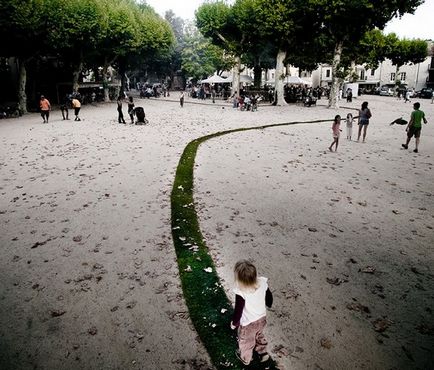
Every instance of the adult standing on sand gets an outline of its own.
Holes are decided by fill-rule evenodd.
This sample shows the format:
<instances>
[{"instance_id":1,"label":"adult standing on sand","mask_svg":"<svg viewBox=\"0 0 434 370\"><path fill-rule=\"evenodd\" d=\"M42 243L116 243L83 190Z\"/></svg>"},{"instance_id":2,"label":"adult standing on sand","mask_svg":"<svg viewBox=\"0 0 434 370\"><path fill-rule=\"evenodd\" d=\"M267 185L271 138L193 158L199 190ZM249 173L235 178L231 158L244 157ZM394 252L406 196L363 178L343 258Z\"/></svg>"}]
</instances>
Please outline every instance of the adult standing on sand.
<instances>
[{"instance_id":1,"label":"adult standing on sand","mask_svg":"<svg viewBox=\"0 0 434 370\"><path fill-rule=\"evenodd\" d=\"M125 122L122 110L122 99L123 99L121 95L119 95L117 101L118 120L118 123L121 123L126 124L126 122Z\"/></svg>"},{"instance_id":2,"label":"adult standing on sand","mask_svg":"<svg viewBox=\"0 0 434 370\"><path fill-rule=\"evenodd\" d=\"M70 98L69 94L66 94L60 106L61 111L63 120L69 120L69 113L68 109L70 104Z\"/></svg>"},{"instance_id":3,"label":"adult standing on sand","mask_svg":"<svg viewBox=\"0 0 434 370\"><path fill-rule=\"evenodd\" d=\"M370 109L368 107L368 102L363 102L359 111L358 126L359 124L358 137L357 141L359 141L363 128L363 142L365 142L366 136L367 128L369 124L369 120L372 116Z\"/></svg>"},{"instance_id":4,"label":"adult standing on sand","mask_svg":"<svg viewBox=\"0 0 434 370\"><path fill-rule=\"evenodd\" d=\"M181 108L182 108L184 104L184 100L185 96L184 91L181 91L180 96L180 104Z\"/></svg>"},{"instance_id":5,"label":"adult standing on sand","mask_svg":"<svg viewBox=\"0 0 434 370\"><path fill-rule=\"evenodd\" d=\"M45 95L41 95L40 100L40 107L41 115L43 119L43 123L48 123L49 115L51 108L50 102L43 96Z\"/></svg>"},{"instance_id":6,"label":"adult standing on sand","mask_svg":"<svg viewBox=\"0 0 434 370\"><path fill-rule=\"evenodd\" d=\"M79 117L79 113L81 108L81 104L77 97L74 97L72 100L72 107L74 108L75 120L76 121L81 121L81 119Z\"/></svg>"},{"instance_id":7,"label":"adult standing on sand","mask_svg":"<svg viewBox=\"0 0 434 370\"><path fill-rule=\"evenodd\" d=\"M414 152L418 154L418 149L420 138L422 123L422 119L426 125L427 121L424 112L420 110L420 103L416 102L413 106L414 110L411 114L410 121L406 129L407 133L407 137L406 144L402 144L403 149L408 149L408 145L410 141L413 136L415 137L415 147Z\"/></svg>"}]
</instances>

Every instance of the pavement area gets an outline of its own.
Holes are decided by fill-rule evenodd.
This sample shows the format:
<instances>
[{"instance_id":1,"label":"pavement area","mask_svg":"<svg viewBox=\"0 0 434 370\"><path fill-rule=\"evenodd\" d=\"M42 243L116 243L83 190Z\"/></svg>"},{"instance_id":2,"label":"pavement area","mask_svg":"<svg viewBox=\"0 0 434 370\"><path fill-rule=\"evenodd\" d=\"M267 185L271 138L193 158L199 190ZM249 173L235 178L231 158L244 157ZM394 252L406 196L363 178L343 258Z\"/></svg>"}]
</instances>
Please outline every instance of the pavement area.
<instances>
[{"instance_id":1,"label":"pavement area","mask_svg":"<svg viewBox=\"0 0 434 370\"><path fill-rule=\"evenodd\" d=\"M361 96L337 110L327 109L323 100L311 108L293 105L282 107L260 106L258 112L239 112L228 103L197 103L187 98L183 109L178 105L176 92L169 98L135 100L136 106L144 107L149 125L141 126L117 124L116 103L82 107L80 122L62 121L60 111L54 110L47 125L38 114L0 121L0 348L0 369L211 369L210 361L191 323L182 294L170 229L170 193L178 160L187 142L205 135L229 129L295 121L330 119L327 123L311 123L230 134L207 141L199 147L195 172L195 199L203 232L228 295L232 298L233 266L239 258L252 258L261 275L267 276L276 300L268 315L270 352L283 369L340 369L429 368L434 366L434 295L434 250L434 107L429 100L419 99L429 122L423 127L419 153L400 148L405 139L404 127L388 124L401 116L408 121L413 105L391 97ZM327 151L332 140L331 121L336 114L354 113L366 99L373 114L365 144L347 140L344 123L337 153ZM353 140L358 127L353 125Z\"/></svg>"}]
</instances>

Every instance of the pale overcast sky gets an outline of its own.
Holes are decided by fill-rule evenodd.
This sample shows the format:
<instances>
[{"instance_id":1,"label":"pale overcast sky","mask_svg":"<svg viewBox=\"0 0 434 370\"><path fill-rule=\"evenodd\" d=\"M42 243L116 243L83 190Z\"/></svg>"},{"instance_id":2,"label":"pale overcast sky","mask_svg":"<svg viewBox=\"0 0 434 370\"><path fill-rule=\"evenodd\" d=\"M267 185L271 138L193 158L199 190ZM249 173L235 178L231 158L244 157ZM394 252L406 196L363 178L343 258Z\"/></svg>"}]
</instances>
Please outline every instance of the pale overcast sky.
<instances>
[{"instance_id":1,"label":"pale overcast sky","mask_svg":"<svg viewBox=\"0 0 434 370\"><path fill-rule=\"evenodd\" d=\"M385 30L386 33L395 32L399 37L429 39L434 40L434 0L427 0L415 11L414 15L407 14L400 19L395 19L391 21ZM172 9L176 15L184 19L189 19L193 20L195 11L204 0L146 0L146 2L154 8L157 12L163 16L166 10Z\"/></svg>"}]
</instances>

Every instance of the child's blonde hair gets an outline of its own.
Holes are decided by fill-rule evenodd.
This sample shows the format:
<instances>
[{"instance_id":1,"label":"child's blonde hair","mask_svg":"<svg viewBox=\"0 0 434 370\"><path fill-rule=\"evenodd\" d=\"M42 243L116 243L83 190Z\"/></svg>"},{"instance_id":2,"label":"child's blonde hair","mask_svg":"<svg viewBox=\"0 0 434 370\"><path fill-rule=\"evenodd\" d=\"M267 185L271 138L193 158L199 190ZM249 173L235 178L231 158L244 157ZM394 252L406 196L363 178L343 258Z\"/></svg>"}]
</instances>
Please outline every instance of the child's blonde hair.
<instances>
[{"instance_id":1,"label":"child's blonde hair","mask_svg":"<svg viewBox=\"0 0 434 370\"><path fill-rule=\"evenodd\" d=\"M257 274L256 267L250 262L246 260L239 260L235 265L234 270L235 280L243 286L246 287L255 287L257 283Z\"/></svg>"}]
</instances>

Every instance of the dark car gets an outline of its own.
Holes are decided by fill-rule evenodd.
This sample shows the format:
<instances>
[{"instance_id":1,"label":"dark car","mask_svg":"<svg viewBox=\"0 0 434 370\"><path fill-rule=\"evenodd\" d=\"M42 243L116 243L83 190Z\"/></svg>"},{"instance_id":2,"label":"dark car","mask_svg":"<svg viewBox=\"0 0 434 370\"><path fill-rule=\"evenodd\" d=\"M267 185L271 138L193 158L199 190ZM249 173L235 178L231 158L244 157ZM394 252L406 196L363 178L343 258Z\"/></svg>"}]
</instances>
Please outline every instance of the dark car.
<instances>
[{"instance_id":1,"label":"dark car","mask_svg":"<svg viewBox=\"0 0 434 370\"><path fill-rule=\"evenodd\" d=\"M419 97L429 99L431 99L433 95L433 89L431 88L424 88L420 91L419 96Z\"/></svg>"}]
</instances>

